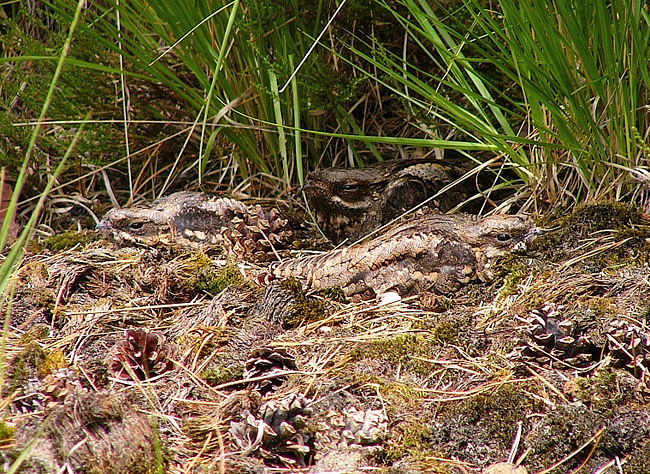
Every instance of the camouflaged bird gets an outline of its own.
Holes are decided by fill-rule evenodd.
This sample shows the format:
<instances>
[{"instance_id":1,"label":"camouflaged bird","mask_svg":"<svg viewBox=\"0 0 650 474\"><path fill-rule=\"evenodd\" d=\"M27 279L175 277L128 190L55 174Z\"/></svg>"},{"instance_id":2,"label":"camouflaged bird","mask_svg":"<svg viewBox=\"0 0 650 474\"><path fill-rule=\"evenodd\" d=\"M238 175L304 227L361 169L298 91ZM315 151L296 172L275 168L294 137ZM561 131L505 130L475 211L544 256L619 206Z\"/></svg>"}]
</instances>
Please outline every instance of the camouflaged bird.
<instances>
[{"instance_id":1,"label":"camouflaged bird","mask_svg":"<svg viewBox=\"0 0 650 474\"><path fill-rule=\"evenodd\" d=\"M184 191L165 196L151 203L127 208L116 208L109 210L97 226L98 230L110 232L119 244L151 246L160 243L177 243L195 246L206 245L221 245L234 254L239 256L259 254L277 246L281 248L291 241L292 234L287 219L282 218L277 209L267 209L257 205L247 205L234 199L211 196L205 193Z\"/></svg>"},{"instance_id":2,"label":"camouflaged bird","mask_svg":"<svg viewBox=\"0 0 650 474\"><path fill-rule=\"evenodd\" d=\"M402 295L432 290L444 293L457 290L461 286L473 280L488 281L493 278L492 263L494 258L508 253L525 251L529 242L540 233L531 218L519 215L479 217L465 214L447 215L431 212L394 226L382 235L344 248L332 250L319 255L299 258L272 265L269 271L259 279L263 284L276 278L296 277L307 287L318 289L340 287L346 295L376 296L380 298L390 292Z\"/></svg>"},{"instance_id":3,"label":"camouflaged bird","mask_svg":"<svg viewBox=\"0 0 650 474\"><path fill-rule=\"evenodd\" d=\"M353 242L431 197L475 167L476 163L448 150L443 160L432 159L393 159L362 168L331 168L316 170L308 174L303 188L308 204L313 211L320 229L336 244L346 239ZM471 177L455 185L427 204L431 207L446 213L478 192L476 177ZM488 172L479 173L482 187L486 188L490 186ZM470 205L469 212L478 211Z\"/></svg>"}]
</instances>

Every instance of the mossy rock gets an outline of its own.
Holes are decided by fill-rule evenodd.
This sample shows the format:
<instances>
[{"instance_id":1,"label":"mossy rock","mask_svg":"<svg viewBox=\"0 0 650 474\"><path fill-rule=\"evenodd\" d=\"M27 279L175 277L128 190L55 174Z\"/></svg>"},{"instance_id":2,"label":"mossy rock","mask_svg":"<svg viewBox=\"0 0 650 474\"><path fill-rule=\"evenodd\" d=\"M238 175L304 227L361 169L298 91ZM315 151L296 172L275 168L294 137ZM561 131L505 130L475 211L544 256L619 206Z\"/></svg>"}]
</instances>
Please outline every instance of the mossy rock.
<instances>
[{"instance_id":1,"label":"mossy rock","mask_svg":"<svg viewBox=\"0 0 650 474\"><path fill-rule=\"evenodd\" d=\"M529 393L535 388L527 383L506 384L496 390L482 393L459 402L449 402L441 407L442 412L432 426L432 444L449 456L482 466L489 462L507 459L512 442L516 435L519 422L523 423L524 429L528 431L531 421L525 414L534 413L541 409L540 403Z\"/></svg>"},{"instance_id":2,"label":"mossy rock","mask_svg":"<svg viewBox=\"0 0 650 474\"><path fill-rule=\"evenodd\" d=\"M610 203L587 204L576 207L574 211L567 215L561 215L553 214L547 217L542 224L546 228L551 229L548 233L535 241L531 247L534 253L540 255L542 259L552 261L559 261L567 258L571 251L576 248L584 245L586 239L592 239L610 231L616 234L617 240L621 241L625 240L624 245L616 246L611 249L607 249L594 255L590 259L603 266L619 263L624 259L629 263L644 263L650 261L650 245L647 241L650 237L650 223L640 210L634 206L623 203L614 202Z\"/></svg>"}]
</instances>

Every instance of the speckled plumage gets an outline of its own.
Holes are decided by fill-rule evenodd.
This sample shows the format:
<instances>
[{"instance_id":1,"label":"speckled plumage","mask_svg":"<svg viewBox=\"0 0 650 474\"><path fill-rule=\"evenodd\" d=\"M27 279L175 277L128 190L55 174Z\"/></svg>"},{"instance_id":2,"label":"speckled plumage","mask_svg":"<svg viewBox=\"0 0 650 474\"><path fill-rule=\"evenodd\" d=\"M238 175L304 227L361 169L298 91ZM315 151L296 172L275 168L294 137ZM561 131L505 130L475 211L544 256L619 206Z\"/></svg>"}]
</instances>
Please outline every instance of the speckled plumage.
<instances>
[{"instance_id":1,"label":"speckled plumage","mask_svg":"<svg viewBox=\"0 0 650 474\"><path fill-rule=\"evenodd\" d=\"M308 174L303 188L308 202L322 231L336 244L346 239L352 242L433 196L477 165L470 160L448 153L444 160L428 159L393 159L362 168L329 168L314 171ZM452 187L428 203L429 207L447 212L477 192L475 179L471 178Z\"/></svg>"},{"instance_id":2,"label":"speckled plumage","mask_svg":"<svg viewBox=\"0 0 650 474\"><path fill-rule=\"evenodd\" d=\"M327 252L319 255L299 258L274 265L266 279L296 277L309 287L316 289L340 287L346 295L380 295L390 291L404 294L433 289L443 292L452 291L473 280L487 281L493 278L491 266L493 258L507 253L525 250L527 243L540 233L530 218L520 215L480 217L464 214L444 215L433 212L417 217L408 222L393 227L384 234L348 247Z\"/></svg>"},{"instance_id":3,"label":"speckled plumage","mask_svg":"<svg viewBox=\"0 0 650 474\"><path fill-rule=\"evenodd\" d=\"M154 245L158 243L177 243L193 245L222 245L232 252L241 255L267 250L272 246L282 246L290 240L292 234L288 226L287 220L281 217L276 209L266 209L259 206L249 206L234 199L212 196L204 193L184 191L165 196L151 203L127 208L111 209L97 226L99 230L111 232L116 241L122 244Z\"/></svg>"}]
</instances>

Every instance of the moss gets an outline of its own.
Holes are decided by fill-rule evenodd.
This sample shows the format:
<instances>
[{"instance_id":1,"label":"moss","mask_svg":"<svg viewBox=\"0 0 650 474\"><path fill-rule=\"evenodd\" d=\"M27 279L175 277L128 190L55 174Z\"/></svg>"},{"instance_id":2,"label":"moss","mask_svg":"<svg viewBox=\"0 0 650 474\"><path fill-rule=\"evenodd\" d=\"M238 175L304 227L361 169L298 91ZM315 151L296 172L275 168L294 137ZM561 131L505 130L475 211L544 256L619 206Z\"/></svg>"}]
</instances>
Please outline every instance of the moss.
<instances>
[{"instance_id":1,"label":"moss","mask_svg":"<svg viewBox=\"0 0 650 474\"><path fill-rule=\"evenodd\" d=\"M612 410L619 406L623 406L633 401L637 395L635 388L637 381L633 376L621 370L616 370L610 367L597 370L593 376L576 378L566 387L569 393L577 400L581 402L594 411L599 412L607 412Z\"/></svg>"},{"instance_id":2,"label":"moss","mask_svg":"<svg viewBox=\"0 0 650 474\"><path fill-rule=\"evenodd\" d=\"M90 236L82 233L74 232L64 232L47 238L44 243L45 248L49 249L54 252L59 252L67 250L80 244L82 245L86 244L92 240Z\"/></svg>"},{"instance_id":3,"label":"moss","mask_svg":"<svg viewBox=\"0 0 650 474\"><path fill-rule=\"evenodd\" d=\"M50 333L50 326L46 324L42 323L29 328L23 335L20 340L22 344L28 344L33 341L38 341L49 337Z\"/></svg>"},{"instance_id":4,"label":"moss","mask_svg":"<svg viewBox=\"0 0 650 474\"><path fill-rule=\"evenodd\" d=\"M35 342L30 342L21 349L20 353L6 366L9 370L7 375L13 379L11 391L16 390L23 386L30 378L37 378L40 374L39 369L46 359L46 355L43 349Z\"/></svg>"},{"instance_id":5,"label":"moss","mask_svg":"<svg viewBox=\"0 0 650 474\"><path fill-rule=\"evenodd\" d=\"M579 466L586 472L595 472L607 462L615 457L626 458L628 454L638 455L633 471L625 468L625 472L647 472L647 465L641 469L639 462L643 459L648 459L647 442L650 437L650 414L645 406L640 409L632 409L628 407L617 407L611 412L601 414L595 413L579 402L565 405L559 405L542 418L528 436L524 447L531 450L527 466L532 470L541 469L568 456L593 438L597 433L601 433L598 443L589 445L593 450L585 461L584 455L590 450L585 449L581 455L569 460L563 467L565 472L573 472Z\"/></svg>"},{"instance_id":6,"label":"moss","mask_svg":"<svg viewBox=\"0 0 650 474\"><path fill-rule=\"evenodd\" d=\"M438 345L442 345L457 344L459 341L458 335L461 322L450 318L439 322L433 329L431 333L431 342Z\"/></svg>"},{"instance_id":7,"label":"moss","mask_svg":"<svg viewBox=\"0 0 650 474\"><path fill-rule=\"evenodd\" d=\"M279 283L280 287L291 292L298 297L304 295L304 290L302 289L302 285L300 281L296 278L286 278Z\"/></svg>"},{"instance_id":8,"label":"moss","mask_svg":"<svg viewBox=\"0 0 650 474\"><path fill-rule=\"evenodd\" d=\"M625 469L625 474L644 474L648 472L648 466L650 466L650 441L648 441L626 458Z\"/></svg>"},{"instance_id":9,"label":"moss","mask_svg":"<svg viewBox=\"0 0 650 474\"><path fill-rule=\"evenodd\" d=\"M608 297L592 296L594 297L589 298L586 303L589 310L591 310L595 315L615 316L619 314L617 303L615 299L616 298ZM604 318L598 318L599 320Z\"/></svg>"},{"instance_id":10,"label":"moss","mask_svg":"<svg viewBox=\"0 0 650 474\"><path fill-rule=\"evenodd\" d=\"M642 213L636 207L623 203L600 203L577 206L574 211L567 215L558 212L547 217L543 223L543 227L554 229L534 242L532 248L547 260L558 261L566 257L568 251L584 243L585 239L593 237L596 232L609 230L618 231L617 240L631 239L625 244L608 251L600 253L589 259L600 263L603 267L620 264L621 259L625 259L628 265L634 262L643 263L649 261L650 246L647 240L650 235L649 227L643 224Z\"/></svg>"},{"instance_id":11,"label":"moss","mask_svg":"<svg viewBox=\"0 0 650 474\"><path fill-rule=\"evenodd\" d=\"M60 349L56 349L51 352L47 354L45 358L39 368L40 373L43 377L48 375L52 373L61 368L64 368L68 366L67 362L63 353Z\"/></svg>"},{"instance_id":12,"label":"moss","mask_svg":"<svg viewBox=\"0 0 650 474\"><path fill-rule=\"evenodd\" d=\"M418 420L413 419L400 424L391 430L391 437L385 441L383 449L377 456L381 462L388 463L392 463L406 456L412 456L416 458L421 458L426 456L443 457L442 453L436 449L433 439L434 439L431 427L423 424Z\"/></svg>"},{"instance_id":13,"label":"moss","mask_svg":"<svg viewBox=\"0 0 650 474\"><path fill-rule=\"evenodd\" d=\"M210 385L215 386L243 378L244 368L243 364L238 366L224 367L220 367L212 369L207 369L200 373L200 377Z\"/></svg>"},{"instance_id":14,"label":"moss","mask_svg":"<svg viewBox=\"0 0 650 474\"><path fill-rule=\"evenodd\" d=\"M234 330L226 327L222 328L215 327L211 327L208 336L201 331L198 332L194 331L186 332L174 340L182 352L191 351L193 357L200 358L208 357L213 353L219 350L230 341L234 334Z\"/></svg>"},{"instance_id":15,"label":"moss","mask_svg":"<svg viewBox=\"0 0 650 474\"><path fill-rule=\"evenodd\" d=\"M496 260L494 264L493 270L495 274L495 281L503 281L501 292L501 297L507 297L521 293L520 285L531 275L531 269L515 255L510 255Z\"/></svg>"},{"instance_id":16,"label":"moss","mask_svg":"<svg viewBox=\"0 0 650 474\"><path fill-rule=\"evenodd\" d=\"M640 315L639 320L644 321L646 321L650 319L650 306L647 306Z\"/></svg>"},{"instance_id":17,"label":"moss","mask_svg":"<svg viewBox=\"0 0 650 474\"><path fill-rule=\"evenodd\" d=\"M531 449L529 468L540 469L566 457L593 438L597 433L601 433L598 443L590 445L593 449L587 461L579 456L569 461L563 466L567 472L572 471L583 463L585 472L594 472L608 461L616 456L622 459L631 454L636 460L634 469L630 470L626 467L625 472L647 472L647 465L641 470L640 461L648 458L648 440L650 440L650 410L646 407L616 406L610 411L596 413L580 402L571 404L559 405L542 418L526 439L526 447Z\"/></svg>"},{"instance_id":18,"label":"moss","mask_svg":"<svg viewBox=\"0 0 650 474\"><path fill-rule=\"evenodd\" d=\"M0 420L0 441L10 440L15 437L16 429L14 425L7 422L3 420Z\"/></svg>"},{"instance_id":19,"label":"moss","mask_svg":"<svg viewBox=\"0 0 650 474\"><path fill-rule=\"evenodd\" d=\"M333 287L335 288L330 288L321 290L316 293L326 299L328 299L336 302L345 303L349 302L344 293L342 289L337 287Z\"/></svg>"},{"instance_id":20,"label":"moss","mask_svg":"<svg viewBox=\"0 0 650 474\"><path fill-rule=\"evenodd\" d=\"M356 370L350 367L350 364L346 364L336 370L336 379L340 386L348 386L352 388L360 387L366 385L374 385L383 386L383 381L376 375L367 372Z\"/></svg>"},{"instance_id":21,"label":"moss","mask_svg":"<svg viewBox=\"0 0 650 474\"><path fill-rule=\"evenodd\" d=\"M475 312L465 311L461 308L457 308L456 310L434 315L433 317L423 318L413 324L412 328L429 333L423 335L427 340L430 347L439 346L461 345L469 354L475 354L484 352L490 344L490 339L483 337L477 337L477 316Z\"/></svg>"},{"instance_id":22,"label":"moss","mask_svg":"<svg viewBox=\"0 0 650 474\"><path fill-rule=\"evenodd\" d=\"M37 342L28 342L23 348L16 358L10 365L13 369L13 374L14 388L22 386L27 379L34 378L41 378L46 376L57 370L68 366L62 351L58 349L47 353Z\"/></svg>"},{"instance_id":23,"label":"moss","mask_svg":"<svg viewBox=\"0 0 650 474\"><path fill-rule=\"evenodd\" d=\"M448 460L442 459L438 456L431 456L433 457L418 459L410 459L405 462L398 463L396 466L392 466L380 471L381 474L401 474L405 472L424 472L428 474L453 474L461 472L453 467L459 463L454 460Z\"/></svg>"},{"instance_id":24,"label":"moss","mask_svg":"<svg viewBox=\"0 0 650 474\"><path fill-rule=\"evenodd\" d=\"M386 412L389 417L399 416L404 413L411 413L419 408L422 404L422 399L430 395L422 389L412 385L398 382L391 382L387 383L380 383L381 394L386 403Z\"/></svg>"},{"instance_id":25,"label":"moss","mask_svg":"<svg viewBox=\"0 0 650 474\"><path fill-rule=\"evenodd\" d=\"M469 426L475 426L481 429L481 435L486 436L501 443L503 447L509 446L514 436L518 422L522 421L523 414L532 412L536 405L531 396L526 392L528 388L523 384L519 385L507 384L493 392L486 392L470 398L454 406L450 411L450 416Z\"/></svg>"},{"instance_id":26,"label":"moss","mask_svg":"<svg viewBox=\"0 0 650 474\"><path fill-rule=\"evenodd\" d=\"M390 338L382 339L356 349L351 353L352 360L360 360L366 358L386 360L396 367L400 365L421 375L428 374L431 370L431 366L428 362L421 361L415 358L416 356L425 357L430 356L430 348L434 342L423 335L403 334ZM446 331L442 331L446 336Z\"/></svg>"},{"instance_id":27,"label":"moss","mask_svg":"<svg viewBox=\"0 0 650 474\"><path fill-rule=\"evenodd\" d=\"M301 326L303 324L323 319L328 313L328 304L323 300L305 297L306 298L294 302L291 307L292 317L287 319L283 323L283 328L287 329Z\"/></svg>"},{"instance_id":28,"label":"moss","mask_svg":"<svg viewBox=\"0 0 650 474\"><path fill-rule=\"evenodd\" d=\"M515 384L506 384L495 390L486 392L455 403L451 402L441 405L439 414L432 423L433 445L450 456L484 467L487 461L506 459L519 422L523 422L524 434L532 421L525 414L534 413L544 407L528 393L536 388L530 383L519 383Z\"/></svg>"},{"instance_id":29,"label":"moss","mask_svg":"<svg viewBox=\"0 0 650 474\"><path fill-rule=\"evenodd\" d=\"M245 280L237 267L233 265L228 265L223 267L215 265L206 255L200 254L192 264L188 268L192 275L186 280L185 285L189 290L197 292L206 292L210 294L215 295L232 285L241 283Z\"/></svg>"},{"instance_id":30,"label":"moss","mask_svg":"<svg viewBox=\"0 0 650 474\"><path fill-rule=\"evenodd\" d=\"M286 310L282 313L281 322L283 328L286 329L297 327L309 322L321 320L329 313L329 306L325 299L308 296L302 288L301 282L295 278L288 278L280 281L280 288L289 292L293 295L292 300Z\"/></svg>"},{"instance_id":31,"label":"moss","mask_svg":"<svg viewBox=\"0 0 650 474\"><path fill-rule=\"evenodd\" d=\"M551 227L560 226L563 234L570 235L574 235L577 239L582 238L596 231L610 229L619 229L629 228L630 225L640 225L642 222L642 216L640 210L634 206L625 203L617 202L603 202L605 203L585 204L577 206L569 215L563 210L559 210L547 216L542 223L544 227Z\"/></svg>"},{"instance_id":32,"label":"moss","mask_svg":"<svg viewBox=\"0 0 650 474\"><path fill-rule=\"evenodd\" d=\"M584 405L576 405L568 406L560 405L553 412L548 414L535 428L526 440L526 446L536 455L530 459L532 463L527 466L536 470L538 466L548 466L560 459L564 458L584 443L591 436L600 429L600 420L587 410ZM567 472L571 470L573 462L563 466Z\"/></svg>"},{"instance_id":33,"label":"moss","mask_svg":"<svg viewBox=\"0 0 650 474\"><path fill-rule=\"evenodd\" d=\"M36 283L33 287L43 288L42 282L48 280L49 276L49 267L42 261L37 260L35 261L27 262L20 270L20 277L26 281ZM49 291L53 293L51 289Z\"/></svg>"}]
</instances>

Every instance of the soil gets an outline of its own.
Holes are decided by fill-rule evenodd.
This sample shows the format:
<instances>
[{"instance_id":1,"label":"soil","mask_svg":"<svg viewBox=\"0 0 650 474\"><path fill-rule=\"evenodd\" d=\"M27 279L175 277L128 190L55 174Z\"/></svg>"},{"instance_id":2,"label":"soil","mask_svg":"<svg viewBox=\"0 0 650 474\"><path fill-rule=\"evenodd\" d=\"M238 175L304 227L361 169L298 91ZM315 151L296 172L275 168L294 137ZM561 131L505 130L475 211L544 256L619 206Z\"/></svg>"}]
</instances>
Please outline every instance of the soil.
<instances>
[{"instance_id":1,"label":"soil","mask_svg":"<svg viewBox=\"0 0 650 474\"><path fill-rule=\"evenodd\" d=\"M20 472L217 472L240 473L289 472L377 472L395 473L554 472L643 473L650 459L650 331L647 324L650 316L650 217L622 203L585 206L566 216L548 216L537 220L547 230L526 255L500 259L496 278L491 284L470 284L454 295L423 294L380 307L373 301L345 301L337 291L313 293L290 279L261 289L254 281L260 267L253 262L227 262L217 249L193 250L173 247L121 248L91 231L64 235L32 245L12 283L13 296L3 343L1 454L4 468L20 462Z\"/></svg>"}]
</instances>

